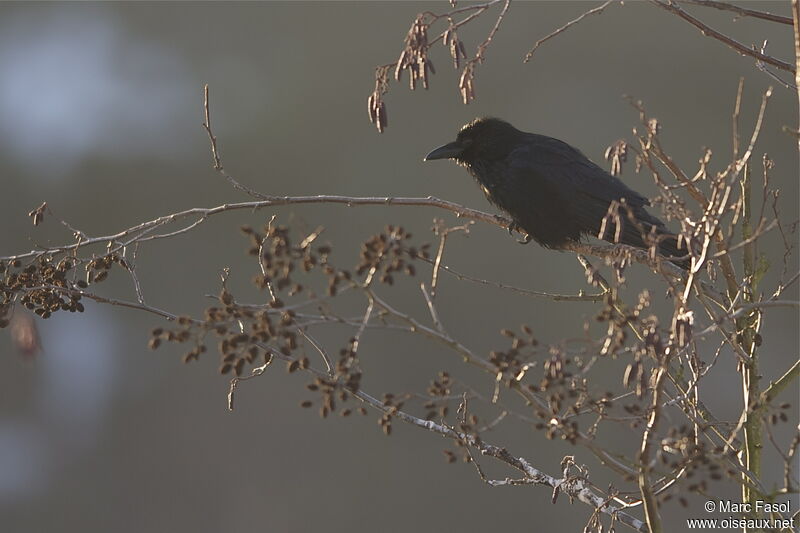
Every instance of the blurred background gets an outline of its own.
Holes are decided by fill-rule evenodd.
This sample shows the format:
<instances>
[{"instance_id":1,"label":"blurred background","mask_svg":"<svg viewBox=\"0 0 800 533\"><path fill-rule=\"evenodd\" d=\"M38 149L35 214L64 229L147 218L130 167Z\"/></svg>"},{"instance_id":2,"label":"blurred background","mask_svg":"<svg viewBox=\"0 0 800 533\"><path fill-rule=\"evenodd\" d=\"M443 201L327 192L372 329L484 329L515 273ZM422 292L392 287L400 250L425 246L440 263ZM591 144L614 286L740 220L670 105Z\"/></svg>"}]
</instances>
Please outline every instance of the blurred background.
<instances>
[{"instance_id":1,"label":"blurred background","mask_svg":"<svg viewBox=\"0 0 800 533\"><path fill-rule=\"evenodd\" d=\"M781 190L784 221L798 218L798 155L795 140L780 129L797 123L796 97L743 58L674 16L641 1L615 5L543 45L528 65L521 61L534 42L596 4L580 2L515 3L476 73L477 100L464 107L445 47L430 53L438 70L428 91L394 83L386 97L390 127L380 135L367 120L366 99L373 88L373 67L396 60L414 16L421 10L448 11L448 2L0 4L0 256L70 242L70 232L51 215L35 229L26 214L45 200L58 218L94 237L183 209L249 200L215 173L202 120L202 86L210 84L213 124L227 171L263 194L311 194L435 196L487 211L491 208L463 170L451 164L421 162L427 151L453 139L460 125L481 114L505 118L521 129L562 138L600 164L606 146L629 136L639 117L622 95L638 97L663 126L662 142L680 166L693 173L705 146L714 151L712 170L725 168L731 153L731 115L739 77L746 78L741 116L743 136L748 139L764 89L775 84L754 161L766 151L775 162L773 185ZM554 505L543 487L489 488L469 464L447 465L441 452L448 442L400 423L387 439L371 416L320 420L314 410L300 410L306 379L275 368L239 387L235 412L226 410L227 379L218 374L215 353L183 366L179 347L147 350L148 331L164 322L143 312L88 304L84 314L59 313L38 324L43 352L31 357L15 351L7 330L0 331L0 529L5 532L73 531L158 532L191 531L432 531L506 529L581 531L591 510L562 498ZM242 223L260 227L271 216L300 229L324 225L340 265L356 264L359 243L388 224L403 224L421 241L434 239L429 230L434 216L455 224L456 218L430 208L315 206L224 214L182 237L149 243L138 252L139 275L148 303L181 314L199 314L218 290L220 269L231 267L231 289L246 302L261 297L249 283L256 268L237 229ZM480 354L505 345L497 330L529 323L542 344L577 335L598 305L538 300L444 277L439 290L439 312L450 333ZM478 224L467 237L455 233L448 243L447 263L468 274L534 290L569 293L588 288L575 256L517 244L500 229ZM454 355L411 335L368 333L360 350L368 392L422 391L437 370L464 371ZM594 464L585 449L554 442L522 425L500 426L489 438L555 475L562 456L575 453L578 463ZM768 39L771 54L791 62L791 28L710 10L686 8L748 46ZM765 380L774 379L798 356L797 311L767 311L762 356ZM726 353L706 383L706 403L723 420L738 415L740 384L733 359ZM425 320L423 301L413 281L381 293L400 308ZM651 289L657 310L667 307L663 284L640 266L628 273L631 290ZM469 54L484 39L497 17L495 11L459 31ZM102 289L119 298L135 300L131 280L116 270ZM775 231L763 243L775 266L763 286L771 289L781 268L782 247ZM623 177L633 188L653 197L652 179L628 163ZM352 332L330 330L319 334L335 353ZM789 2L757 2L758 9L789 15ZM636 444L632 433L609 436L617 448ZM677 516L708 517L670 502ZM779 484L783 471L773 463L766 480ZM516 475L483 461L490 476ZM595 481L604 488L608 480L597 466ZM792 427L776 432L782 443ZM485 375L474 379L492 390ZM796 284L786 298L798 299ZM786 398L797 400L797 384Z\"/></svg>"}]
</instances>

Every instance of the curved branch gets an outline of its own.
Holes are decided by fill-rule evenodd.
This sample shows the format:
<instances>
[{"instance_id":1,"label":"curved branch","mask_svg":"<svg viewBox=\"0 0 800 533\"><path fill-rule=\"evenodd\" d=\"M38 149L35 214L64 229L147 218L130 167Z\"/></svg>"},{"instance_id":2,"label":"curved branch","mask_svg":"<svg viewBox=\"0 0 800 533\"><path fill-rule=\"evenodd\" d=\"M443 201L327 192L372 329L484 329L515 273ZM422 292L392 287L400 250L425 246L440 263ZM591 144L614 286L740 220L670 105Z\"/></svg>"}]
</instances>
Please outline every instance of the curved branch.
<instances>
[{"instance_id":1,"label":"curved branch","mask_svg":"<svg viewBox=\"0 0 800 533\"><path fill-rule=\"evenodd\" d=\"M780 60L747 47L737 41L718 31L713 29L681 8L672 0L650 0L656 5L676 15L685 20L697 28L705 35L717 39L741 54L750 56L775 67L795 74L795 67L789 63Z\"/></svg>"},{"instance_id":2,"label":"curved branch","mask_svg":"<svg viewBox=\"0 0 800 533\"><path fill-rule=\"evenodd\" d=\"M792 25L792 18L774 14L767 12L749 9L731 4L726 2L722 2L713 0L678 0L679 2L701 6L715 8L720 10L733 12L740 16L751 17L787 25Z\"/></svg>"},{"instance_id":3,"label":"curved branch","mask_svg":"<svg viewBox=\"0 0 800 533\"><path fill-rule=\"evenodd\" d=\"M163 216L131 227L117 233L98 237L86 238L71 244L44 248L16 255L0 257L0 260L10 261L35 257L43 253L67 251L94 244L116 242L141 232L149 232L156 228L187 218L198 217L204 219L224 212L238 210L255 210L268 207L296 204L309 204L324 203L343 204L348 206L361 205L387 205L436 207L454 212L457 216L490 223L506 229L511 225L511 221L503 217L487 213L434 197L354 197L334 195L292 196L270 196L264 195L262 200L227 204L209 208L193 208ZM196 227L196 222L186 228L168 234L155 236L151 238L162 238L166 236L174 236Z\"/></svg>"},{"instance_id":4,"label":"curved branch","mask_svg":"<svg viewBox=\"0 0 800 533\"><path fill-rule=\"evenodd\" d=\"M148 240L175 236L187 232L212 216L229 211L240 210L255 210L267 207L301 204L316 204L320 203L341 204L348 206L374 205L432 207L450 211L458 217L480 221L506 229L512 227L512 221L505 217L466 207L456 203L431 196L425 197L355 197L336 195L314 195L312 196L264 196L263 200L225 204L209 208L193 208L147 221L114 234L97 237L86 237L75 243L39 249L15 255L0 257L0 260L9 261L36 257L45 253L69 251L95 244L106 244L132 237L127 244L133 244L144 233L150 233L159 227L187 218L198 217L198 220L184 228L168 233L149 236ZM654 261L645 250L638 250L625 245L592 245L580 243L570 243L562 249L609 259L618 259L624 256L634 262L646 265L660 272L676 277L680 277L681 271L666 261L658 259Z\"/></svg>"}]
</instances>

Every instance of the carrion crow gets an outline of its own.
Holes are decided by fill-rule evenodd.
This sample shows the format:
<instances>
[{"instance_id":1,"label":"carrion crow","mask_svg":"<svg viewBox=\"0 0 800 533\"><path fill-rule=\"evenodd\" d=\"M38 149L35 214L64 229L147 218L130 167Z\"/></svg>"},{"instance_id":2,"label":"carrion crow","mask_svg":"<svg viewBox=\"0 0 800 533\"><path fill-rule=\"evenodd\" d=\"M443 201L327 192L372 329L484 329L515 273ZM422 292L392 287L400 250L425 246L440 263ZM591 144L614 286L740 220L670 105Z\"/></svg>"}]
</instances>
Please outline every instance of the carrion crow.
<instances>
[{"instance_id":1,"label":"carrion crow","mask_svg":"<svg viewBox=\"0 0 800 533\"><path fill-rule=\"evenodd\" d=\"M426 156L425 160L452 159L466 168L475 178L490 202L511 216L516 226L544 247L558 249L587 235L640 248L648 249L648 234L655 235L659 253L683 269L689 268L685 243L679 251L677 237L668 231L663 222L646 211L649 201L587 158L579 150L560 140L542 135L524 132L497 118L481 118L463 126L455 141L435 149ZM612 202L619 202L618 216L606 219ZM607 222L603 236L599 235L605 218ZM617 228L615 220L620 220L618 242L616 238Z\"/></svg>"}]
</instances>

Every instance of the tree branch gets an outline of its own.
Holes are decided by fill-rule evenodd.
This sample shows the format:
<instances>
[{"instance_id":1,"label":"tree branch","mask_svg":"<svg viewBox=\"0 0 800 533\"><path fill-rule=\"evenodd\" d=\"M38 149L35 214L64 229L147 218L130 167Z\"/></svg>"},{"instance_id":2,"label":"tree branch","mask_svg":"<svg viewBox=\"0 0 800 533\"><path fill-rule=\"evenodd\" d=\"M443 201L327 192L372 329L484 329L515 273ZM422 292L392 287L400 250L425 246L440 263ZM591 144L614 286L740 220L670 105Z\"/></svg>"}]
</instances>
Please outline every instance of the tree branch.
<instances>
[{"instance_id":1,"label":"tree branch","mask_svg":"<svg viewBox=\"0 0 800 533\"><path fill-rule=\"evenodd\" d=\"M186 218L199 217L196 221L184 228L165 234L148 235L148 240L172 237L189 231L210 217L225 212L239 210L256 210L268 207L302 204L343 204L349 207L367 205L412 206L434 207L452 212L458 217L480 221L506 229L512 226L511 220L501 216L466 207L456 203L434 197L357 197L333 195L296 196L271 196L263 195L264 200L225 204L209 208L194 208L163 216L134 226L114 234L97 237L85 238L75 243L44 248L10 256L2 256L0 260L10 261L35 257L45 253L64 252L99 243L106 244L132 237L125 245L138 241L143 234L151 232L157 228ZM623 245L591 245L580 243L570 243L562 249L609 259L618 259L624 256L635 262L646 265L660 272L676 277L681 275L681 270L662 259L653 261L646 251Z\"/></svg>"},{"instance_id":2,"label":"tree branch","mask_svg":"<svg viewBox=\"0 0 800 533\"><path fill-rule=\"evenodd\" d=\"M564 493L612 517L631 528L642 533L648 533L648 528L644 522L626 513L620 508L610 504L607 499L602 498L591 490L583 478L575 476L567 476L563 478L555 478L534 467L530 462L523 458L514 456L505 448L490 444L471 434L463 433L433 421L421 419L402 411L388 408L383 403L366 393L360 390L353 393L358 399L376 409L410 424L458 441L479 451L482 455L492 457L523 473L527 483L547 486ZM501 486L506 483L497 483L496 486Z\"/></svg>"},{"instance_id":3,"label":"tree branch","mask_svg":"<svg viewBox=\"0 0 800 533\"><path fill-rule=\"evenodd\" d=\"M712 0L677 0L678 2L706 7L715 8L721 10L733 12L740 16L756 18L787 25L792 25L792 18L761 11L754 10L745 8L728 3Z\"/></svg>"},{"instance_id":4,"label":"tree branch","mask_svg":"<svg viewBox=\"0 0 800 533\"><path fill-rule=\"evenodd\" d=\"M716 30L713 29L681 8L672 0L650 0L656 5L680 17L699 29L704 35L717 39L738 52L743 55L747 55L786 71L795 73L795 67L789 63L780 60L768 55L763 54L746 46Z\"/></svg>"},{"instance_id":5,"label":"tree branch","mask_svg":"<svg viewBox=\"0 0 800 533\"><path fill-rule=\"evenodd\" d=\"M546 36L538 40L526 55L523 61L524 63L528 63L538 48L545 42L555 37L572 26L580 22L588 16L595 14L600 14L615 0L608 0L601 5L595 8L589 10L555 30Z\"/></svg>"}]
</instances>

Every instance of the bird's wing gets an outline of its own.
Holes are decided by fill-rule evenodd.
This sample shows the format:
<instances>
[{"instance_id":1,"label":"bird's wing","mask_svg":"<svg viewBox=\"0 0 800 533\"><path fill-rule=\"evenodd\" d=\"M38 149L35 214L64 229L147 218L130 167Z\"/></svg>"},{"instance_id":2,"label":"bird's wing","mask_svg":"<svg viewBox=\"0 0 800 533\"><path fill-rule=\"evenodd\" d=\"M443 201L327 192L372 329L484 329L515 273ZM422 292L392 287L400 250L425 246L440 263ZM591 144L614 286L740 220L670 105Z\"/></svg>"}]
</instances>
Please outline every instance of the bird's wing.
<instances>
[{"instance_id":1,"label":"bird's wing","mask_svg":"<svg viewBox=\"0 0 800 533\"><path fill-rule=\"evenodd\" d=\"M562 191L564 195L572 196L574 201L569 203L577 208L570 214L593 226L605 216L612 201L619 201L623 199L641 221L658 226L663 226L662 222L645 211L644 207L650 204L648 199L630 188L619 179L611 175L586 157L578 150L559 140L538 135L535 142L523 144L513 151L511 157L512 165L519 171L537 174L537 180L545 180L552 187Z\"/></svg>"}]
</instances>

